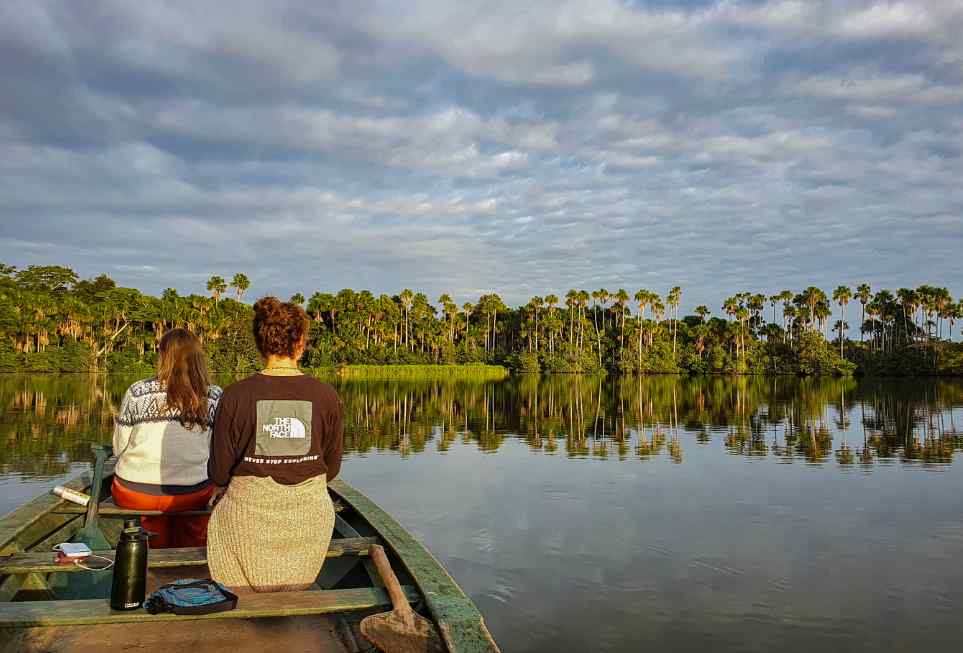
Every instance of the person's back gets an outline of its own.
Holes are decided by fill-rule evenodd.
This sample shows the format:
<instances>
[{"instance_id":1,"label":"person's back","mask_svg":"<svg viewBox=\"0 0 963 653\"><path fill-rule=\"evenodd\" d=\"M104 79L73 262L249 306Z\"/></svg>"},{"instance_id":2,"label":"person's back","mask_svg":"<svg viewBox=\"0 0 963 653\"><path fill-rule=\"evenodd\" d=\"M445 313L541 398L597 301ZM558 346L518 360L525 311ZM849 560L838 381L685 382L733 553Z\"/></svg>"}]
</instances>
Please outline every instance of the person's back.
<instances>
[{"instance_id":1,"label":"person's back","mask_svg":"<svg viewBox=\"0 0 963 653\"><path fill-rule=\"evenodd\" d=\"M237 590L273 591L303 589L313 584L322 566L336 518L326 484L341 470L343 411L333 387L300 373L297 363L303 353L308 331L308 318L300 306L265 297L254 305L254 338L267 367L260 372L228 387L221 398L212 439L209 476L224 493L211 515L208 562L212 578Z\"/></svg>"},{"instance_id":2,"label":"person's back","mask_svg":"<svg viewBox=\"0 0 963 653\"><path fill-rule=\"evenodd\" d=\"M259 373L229 386L221 397L218 417L217 436L213 439L208 471L209 478L218 486L227 486L233 477L268 477L281 485L295 485L324 474L330 482L340 471L342 415L338 396L331 386L312 377L301 374L280 376Z\"/></svg>"},{"instance_id":3,"label":"person's back","mask_svg":"<svg viewBox=\"0 0 963 653\"><path fill-rule=\"evenodd\" d=\"M160 343L157 377L135 382L126 392L116 422L113 439L114 451L117 458L112 494L115 502L122 507L173 513L204 508L213 490L207 471L212 424L222 390L209 382L203 353L199 341L185 329L174 329L165 334ZM178 546L203 546L206 542L207 517L144 517L144 527L155 533L151 543L152 548Z\"/></svg>"}]
</instances>

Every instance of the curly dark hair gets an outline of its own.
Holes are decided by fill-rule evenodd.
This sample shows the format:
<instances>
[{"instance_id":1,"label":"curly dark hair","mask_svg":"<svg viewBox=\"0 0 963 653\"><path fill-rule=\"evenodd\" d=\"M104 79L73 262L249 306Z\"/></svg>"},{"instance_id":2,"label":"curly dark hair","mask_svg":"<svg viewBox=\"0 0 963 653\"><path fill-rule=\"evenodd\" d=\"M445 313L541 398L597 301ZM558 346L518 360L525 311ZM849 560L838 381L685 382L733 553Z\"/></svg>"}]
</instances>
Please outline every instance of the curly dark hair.
<instances>
[{"instance_id":1,"label":"curly dark hair","mask_svg":"<svg viewBox=\"0 0 963 653\"><path fill-rule=\"evenodd\" d=\"M270 355L285 357L293 357L298 347L305 342L309 327L309 318L301 306L288 302L281 302L277 297L265 297L258 300L254 305L253 335L259 352L266 357Z\"/></svg>"}]
</instances>

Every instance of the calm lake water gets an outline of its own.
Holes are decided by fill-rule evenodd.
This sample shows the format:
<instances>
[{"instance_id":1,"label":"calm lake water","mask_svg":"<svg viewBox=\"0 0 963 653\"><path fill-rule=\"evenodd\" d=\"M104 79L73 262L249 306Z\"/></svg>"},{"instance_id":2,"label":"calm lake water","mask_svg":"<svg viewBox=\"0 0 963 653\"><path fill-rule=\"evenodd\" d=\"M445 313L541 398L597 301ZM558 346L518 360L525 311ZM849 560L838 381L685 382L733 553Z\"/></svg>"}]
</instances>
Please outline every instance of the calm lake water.
<instances>
[{"instance_id":1,"label":"calm lake water","mask_svg":"<svg viewBox=\"0 0 963 653\"><path fill-rule=\"evenodd\" d=\"M607 379L550 377L514 379L497 383L339 382L349 421L343 477L368 494L426 542L480 607L504 651L635 651L647 646L669 651L956 651L963 640L963 453L963 381L886 381L696 378ZM0 376L0 514L85 468L91 458L89 443L110 440L112 418L130 378L95 376Z\"/></svg>"}]
</instances>

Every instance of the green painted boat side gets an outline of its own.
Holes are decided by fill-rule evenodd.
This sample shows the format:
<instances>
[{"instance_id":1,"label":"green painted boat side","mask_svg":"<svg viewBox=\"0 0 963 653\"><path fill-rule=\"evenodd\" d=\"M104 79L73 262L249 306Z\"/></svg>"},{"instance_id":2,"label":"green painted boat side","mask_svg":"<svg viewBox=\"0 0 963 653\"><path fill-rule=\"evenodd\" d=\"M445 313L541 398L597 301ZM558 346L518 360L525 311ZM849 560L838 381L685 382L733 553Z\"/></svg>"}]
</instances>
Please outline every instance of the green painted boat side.
<instances>
[{"instance_id":1,"label":"green painted boat side","mask_svg":"<svg viewBox=\"0 0 963 653\"><path fill-rule=\"evenodd\" d=\"M499 653L498 647L487 628L479 611L441 564L426 548L395 520L366 496L344 481L336 480L329 484L329 489L357 514L383 542L411 577L451 653ZM70 504L50 494L42 494L0 518L0 555L36 551L48 551L53 544L68 540L83 524L82 515L64 512L64 507ZM48 588L42 574L18 574L0 577L0 602L9 601L23 585L42 592ZM65 484L69 488L89 492L92 475L88 472ZM104 483L109 484L113 470L113 464L109 461L105 470L108 475Z\"/></svg>"},{"instance_id":2,"label":"green painted boat side","mask_svg":"<svg viewBox=\"0 0 963 653\"><path fill-rule=\"evenodd\" d=\"M62 534L64 527L73 526L70 530L71 534L82 525L81 514L58 514L54 511L69 504L48 492L38 496L0 518L0 555L33 549L46 538L55 533ZM68 488L85 492L89 492L92 476L91 472L86 472L64 484ZM113 464L109 461L105 466L105 474L113 474Z\"/></svg>"},{"instance_id":3,"label":"green painted boat side","mask_svg":"<svg viewBox=\"0 0 963 653\"><path fill-rule=\"evenodd\" d=\"M487 628L481 613L448 573L442 564L415 538L394 519L366 496L342 480L337 479L329 483L329 488L368 522L391 551L395 554L425 598L428 609L436 623L447 646L452 653L498 653L499 649Z\"/></svg>"}]
</instances>

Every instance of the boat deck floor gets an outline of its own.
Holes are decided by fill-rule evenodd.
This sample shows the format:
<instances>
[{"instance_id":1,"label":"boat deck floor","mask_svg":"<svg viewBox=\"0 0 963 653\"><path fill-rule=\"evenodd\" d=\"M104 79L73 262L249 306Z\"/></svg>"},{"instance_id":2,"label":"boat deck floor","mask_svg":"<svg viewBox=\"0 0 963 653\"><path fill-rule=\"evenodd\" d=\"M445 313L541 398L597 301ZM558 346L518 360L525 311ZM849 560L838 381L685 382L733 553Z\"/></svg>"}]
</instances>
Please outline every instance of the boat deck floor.
<instances>
[{"instance_id":1,"label":"boat deck floor","mask_svg":"<svg viewBox=\"0 0 963 653\"><path fill-rule=\"evenodd\" d=\"M358 624L365 615L353 613L344 617L325 615L241 620L225 619L220 620L180 622L176 624L153 623L18 629L0 633L0 653L102 653L106 651L190 651L194 653L262 653L266 651L344 653L376 651L359 635Z\"/></svg>"}]
</instances>

